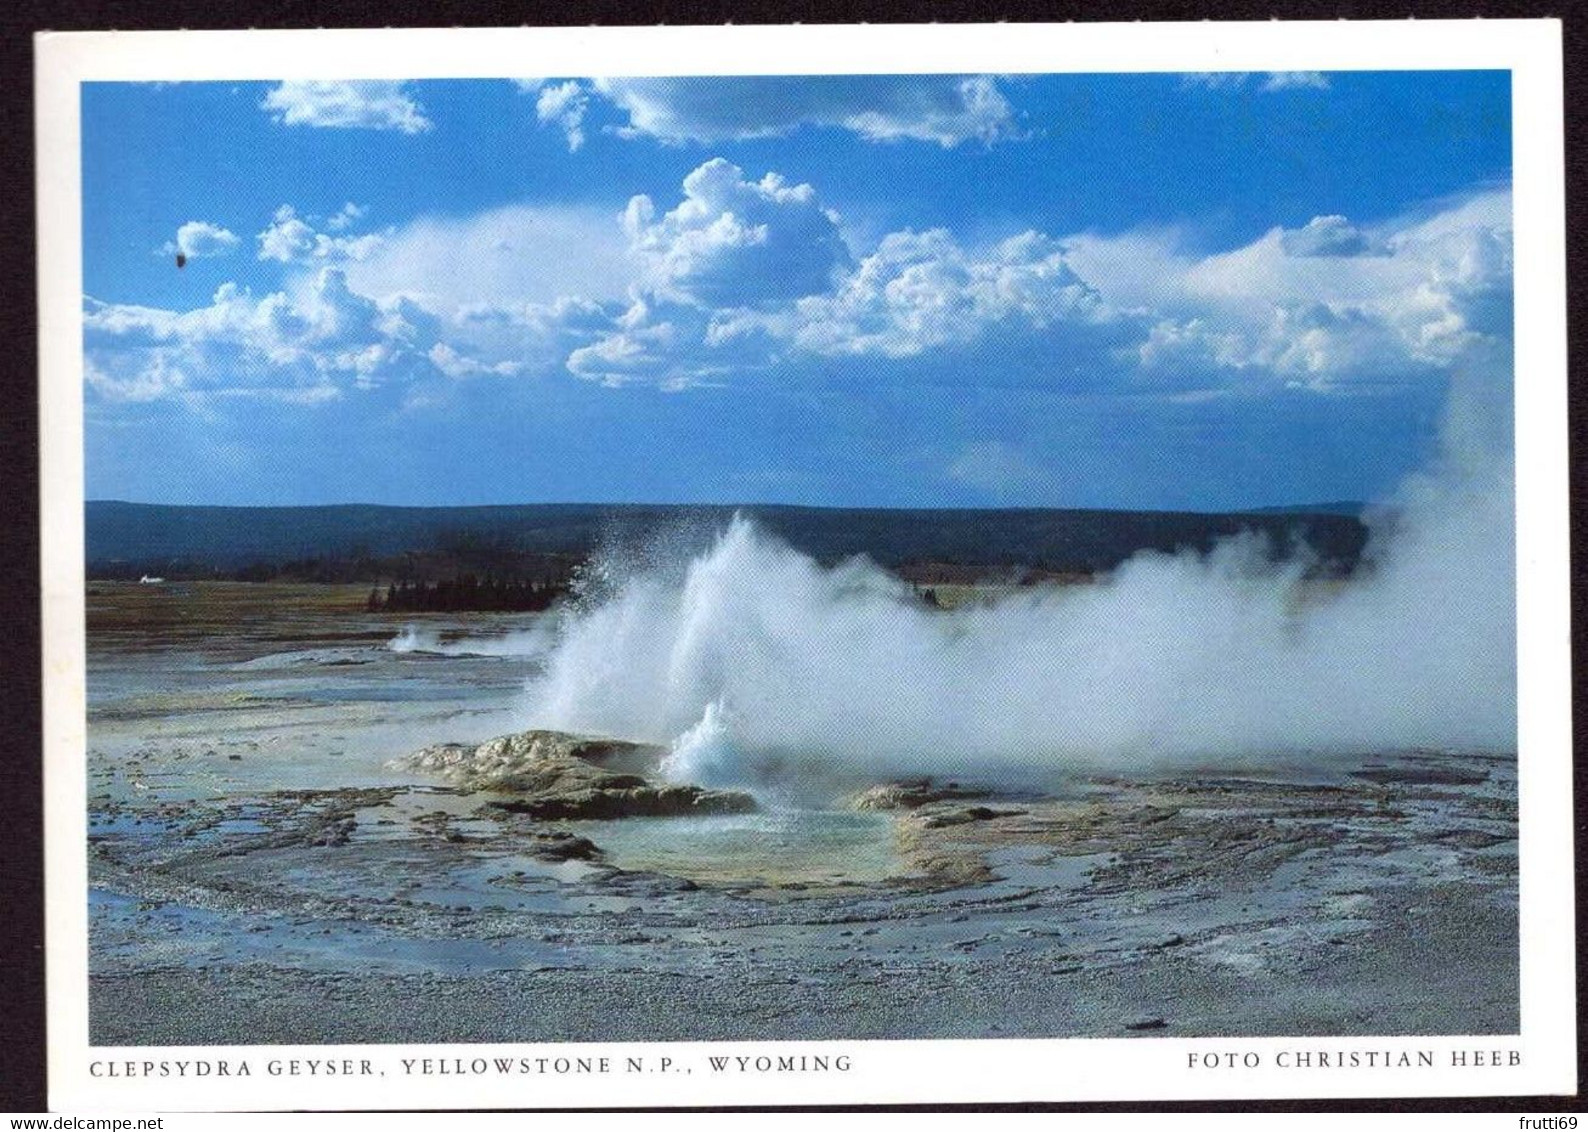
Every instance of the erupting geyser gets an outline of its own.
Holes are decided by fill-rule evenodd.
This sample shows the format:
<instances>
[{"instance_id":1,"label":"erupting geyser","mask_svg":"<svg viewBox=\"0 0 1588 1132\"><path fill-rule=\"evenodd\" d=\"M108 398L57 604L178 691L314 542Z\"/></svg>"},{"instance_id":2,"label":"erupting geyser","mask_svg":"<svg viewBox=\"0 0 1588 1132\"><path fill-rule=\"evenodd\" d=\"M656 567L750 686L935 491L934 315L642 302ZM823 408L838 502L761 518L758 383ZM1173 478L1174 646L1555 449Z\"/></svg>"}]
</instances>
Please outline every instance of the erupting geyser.
<instances>
[{"instance_id":1,"label":"erupting geyser","mask_svg":"<svg viewBox=\"0 0 1588 1132\"><path fill-rule=\"evenodd\" d=\"M1302 562L1272 563L1252 539L1230 539L1208 556L1140 554L1095 586L1039 587L944 612L923 608L908 586L861 558L826 568L739 517L693 558L627 571L599 598L569 612L543 674L528 690L533 724L671 744L673 773L715 782L750 781L775 766L784 773L818 771L846 777L908 773L967 774L1139 768L1159 762L1247 764L1424 747L1512 751L1515 743L1515 644L1512 482L1509 455L1472 442L1471 432L1451 427L1437 468L1405 486L1392 518L1377 517L1363 570L1343 585L1309 582Z\"/></svg>"}]
</instances>

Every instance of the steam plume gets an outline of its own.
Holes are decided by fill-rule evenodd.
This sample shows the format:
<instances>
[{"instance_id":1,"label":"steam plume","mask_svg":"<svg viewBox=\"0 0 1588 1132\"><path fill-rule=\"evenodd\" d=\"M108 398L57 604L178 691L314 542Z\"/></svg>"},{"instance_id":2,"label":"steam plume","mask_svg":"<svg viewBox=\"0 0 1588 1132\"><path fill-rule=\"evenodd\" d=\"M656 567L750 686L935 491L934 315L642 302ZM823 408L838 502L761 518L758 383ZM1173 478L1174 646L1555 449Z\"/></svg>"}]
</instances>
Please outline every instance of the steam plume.
<instances>
[{"instance_id":1,"label":"steam plume","mask_svg":"<svg viewBox=\"0 0 1588 1132\"><path fill-rule=\"evenodd\" d=\"M779 767L852 778L902 772L971 775L1142 768L1167 763L1252 765L1420 747L1478 750L1515 749L1514 534L1507 383L1468 376L1455 382L1439 460L1404 485L1393 506L1371 516L1365 568L1337 587L1306 580L1301 561L1272 563L1250 537L1227 540L1207 556L1138 554L1097 586L1038 587L946 612L922 608L908 586L861 558L827 568L738 517L702 553L619 569L606 591L569 616L528 701L532 723L674 744L671 771L682 777L746 781Z\"/></svg>"}]
</instances>

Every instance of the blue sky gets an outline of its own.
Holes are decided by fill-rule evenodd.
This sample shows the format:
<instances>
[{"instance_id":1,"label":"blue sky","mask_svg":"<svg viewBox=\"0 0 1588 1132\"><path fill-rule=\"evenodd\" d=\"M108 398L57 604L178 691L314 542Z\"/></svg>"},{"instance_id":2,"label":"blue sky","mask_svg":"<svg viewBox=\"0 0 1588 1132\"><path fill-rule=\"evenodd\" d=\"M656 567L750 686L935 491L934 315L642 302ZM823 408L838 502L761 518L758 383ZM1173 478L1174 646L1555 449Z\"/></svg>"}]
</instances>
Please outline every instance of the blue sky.
<instances>
[{"instance_id":1,"label":"blue sky","mask_svg":"<svg viewBox=\"0 0 1588 1132\"><path fill-rule=\"evenodd\" d=\"M1385 496L1433 453L1448 382L1510 344L1510 77L1504 72L1201 75L93 84L83 87L86 448L88 497L210 503L642 501L914 506L1038 505L1212 509Z\"/></svg>"}]
</instances>

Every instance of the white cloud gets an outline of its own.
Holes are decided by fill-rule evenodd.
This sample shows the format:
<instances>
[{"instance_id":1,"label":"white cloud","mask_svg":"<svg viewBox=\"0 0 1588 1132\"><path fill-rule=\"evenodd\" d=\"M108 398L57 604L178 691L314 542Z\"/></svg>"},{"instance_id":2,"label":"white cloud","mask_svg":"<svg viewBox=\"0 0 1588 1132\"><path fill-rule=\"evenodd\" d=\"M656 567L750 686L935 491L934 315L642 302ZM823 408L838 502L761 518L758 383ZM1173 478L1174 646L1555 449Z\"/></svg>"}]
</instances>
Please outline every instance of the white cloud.
<instances>
[{"instance_id":1,"label":"white cloud","mask_svg":"<svg viewBox=\"0 0 1588 1132\"><path fill-rule=\"evenodd\" d=\"M363 219L367 214L367 209L352 202L347 202L334 214L326 219L325 226L330 231L342 231Z\"/></svg>"},{"instance_id":2,"label":"white cloud","mask_svg":"<svg viewBox=\"0 0 1588 1132\"><path fill-rule=\"evenodd\" d=\"M1392 324L1365 308L1314 303L1274 306L1263 325L1238 325L1198 317L1181 322L1166 319L1154 325L1138 353L1143 372L1136 377L1139 382L1197 389L1297 387L1326 392L1404 384L1430 372L1434 364L1409 352Z\"/></svg>"},{"instance_id":3,"label":"white cloud","mask_svg":"<svg viewBox=\"0 0 1588 1132\"><path fill-rule=\"evenodd\" d=\"M1290 71L1286 72L1269 72L1263 84L1263 90L1274 91L1289 89L1305 89L1328 90L1331 86L1330 80L1324 73L1316 71Z\"/></svg>"},{"instance_id":4,"label":"white cloud","mask_svg":"<svg viewBox=\"0 0 1588 1132\"><path fill-rule=\"evenodd\" d=\"M273 215L271 224L257 235L259 259L288 263L306 263L314 261L356 261L366 259L380 246L383 237L372 233L360 235L333 235L318 231L289 205L283 204ZM326 227L334 231L342 230L364 213L355 206L347 205L326 221Z\"/></svg>"},{"instance_id":5,"label":"white cloud","mask_svg":"<svg viewBox=\"0 0 1588 1132\"><path fill-rule=\"evenodd\" d=\"M1066 264L1062 245L1031 231L984 249L965 249L946 231L890 233L870 255L853 265L841 245L821 251L831 220L820 210L808 185L791 188L773 175L753 183L725 161L704 165L686 180L686 201L659 221L648 198L636 198L624 218L647 270L637 299L610 331L569 356L568 368L578 376L613 384L647 380L677 387L816 358L873 357L902 360L972 343L1000 329L1014 335L1058 334L1108 321L1097 295ZM797 221L755 215L753 203L773 208L796 205Z\"/></svg>"},{"instance_id":6,"label":"white cloud","mask_svg":"<svg viewBox=\"0 0 1588 1132\"><path fill-rule=\"evenodd\" d=\"M84 374L86 385L108 400L130 402L150 402L180 394L188 384L187 373L175 364L167 351L147 351L139 355L122 349L85 350ZM90 308L88 315L96 313Z\"/></svg>"},{"instance_id":7,"label":"white cloud","mask_svg":"<svg viewBox=\"0 0 1588 1132\"><path fill-rule=\"evenodd\" d=\"M985 76L869 76L768 76L740 79L726 86L719 81L690 78L595 79L588 88L628 115L628 125L619 131L624 137L648 136L669 144L692 142L708 143L785 135L802 126L841 128L873 142L924 141L948 148L969 142L991 143L1018 136L1014 111L995 80Z\"/></svg>"},{"instance_id":8,"label":"white cloud","mask_svg":"<svg viewBox=\"0 0 1588 1132\"><path fill-rule=\"evenodd\" d=\"M1247 246L1193 261L1166 249L1155 257L1158 264L1180 263L1184 269L1166 274L1159 285L1153 325L1137 354L1148 373L1177 370L1216 382L1221 370L1241 371L1248 379L1282 381L1324 391L1402 383L1445 369L1479 343L1509 340L1512 299L1510 193L1498 190L1450 204L1431 216L1362 229L1339 215L1316 218L1301 230L1274 229ZM1099 282L1108 300L1109 282Z\"/></svg>"},{"instance_id":9,"label":"white cloud","mask_svg":"<svg viewBox=\"0 0 1588 1132\"><path fill-rule=\"evenodd\" d=\"M1186 248L1187 235L1176 227L1152 227L1105 235L1087 231L1063 236L1067 262L1077 274L1098 289L1109 306L1123 310L1151 310L1172 307L1182 296L1181 280L1199 258Z\"/></svg>"},{"instance_id":10,"label":"white cloud","mask_svg":"<svg viewBox=\"0 0 1588 1132\"><path fill-rule=\"evenodd\" d=\"M791 267L777 253L778 225L756 223L741 203L722 200L757 188L732 166L717 161L697 170L679 208L659 219L650 200L638 197L624 218L644 267L637 300L618 322L569 356L570 371L606 382L719 380L756 369L816 369L820 359L871 358L897 362L900 375L972 346L991 361L978 380L1057 383L1090 390L1183 392L1302 386L1325 393L1403 385L1443 371L1480 339L1503 340L1509 333L1510 281L1508 200L1451 203L1433 215L1367 227L1330 214L1296 229L1275 228L1248 245L1212 256L1190 253L1173 230L1056 239L1035 230L991 246L967 246L945 230L891 232L855 264L834 267L819 256ZM816 208L813 190L797 187L801 208Z\"/></svg>"},{"instance_id":11,"label":"white cloud","mask_svg":"<svg viewBox=\"0 0 1588 1132\"><path fill-rule=\"evenodd\" d=\"M384 295L402 293L420 296L433 308L453 310L477 304L506 307L528 303L553 304L561 297L582 296L596 301L621 300L633 278L634 266L627 249L627 241L610 208L513 205L459 218L422 217L383 233L379 244L357 261L344 264L350 284L367 294Z\"/></svg>"},{"instance_id":12,"label":"white cloud","mask_svg":"<svg viewBox=\"0 0 1588 1132\"><path fill-rule=\"evenodd\" d=\"M278 291L259 298L231 283L221 286L208 306L185 312L89 302L84 316L88 383L107 398L145 400L176 394L204 397L250 395L303 402L335 399L348 387L371 387L401 374L432 346L430 329L399 302L378 303L349 289L341 272L325 268L297 299Z\"/></svg>"},{"instance_id":13,"label":"white cloud","mask_svg":"<svg viewBox=\"0 0 1588 1132\"><path fill-rule=\"evenodd\" d=\"M1303 228L1281 232L1281 242L1285 252L1291 256L1350 256L1370 254L1388 254L1388 250L1377 244L1363 231L1341 215L1314 216Z\"/></svg>"},{"instance_id":14,"label":"white cloud","mask_svg":"<svg viewBox=\"0 0 1588 1132\"><path fill-rule=\"evenodd\" d=\"M438 342L426 353L429 360L446 376L457 379L481 376L515 376L524 371L523 363L511 360L492 362L460 353L456 347L444 342Z\"/></svg>"},{"instance_id":15,"label":"white cloud","mask_svg":"<svg viewBox=\"0 0 1588 1132\"><path fill-rule=\"evenodd\" d=\"M668 321L649 326L620 330L602 337L598 342L572 350L567 361L567 369L576 376L614 387L642 380L660 383L676 377L676 366L669 357L676 340L676 328Z\"/></svg>"},{"instance_id":16,"label":"white cloud","mask_svg":"<svg viewBox=\"0 0 1588 1132\"><path fill-rule=\"evenodd\" d=\"M744 306L792 299L828 290L850 259L833 214L821 206L810 184L791 185L771 171L758 181L748 181L741 169L718 157L693 170L683 181L684 201L658 218L655 204L646 195L633 198L623 216L624 229L650 288L709 306Z\"/></svg>"},{"instance_id":17,"label":"white cloud","mask_svg":"<svg viewBox=\"0 0 1588 1132\"><path fill-rule=\"evenodd\" d=\"M1257 346L1256 360L1278 374L1290 376L1296 383L1324 389L1346 382L1359 384L1402 379L1432 362L1407 344L1382 312L1369 307L1312 303L1276 308L1266 333Z\"/></svg>"},{"instance_id":18,"label":"white cloud","mask_svg":"<svg viewBox=\"0 0 1588 1132\"><path fill-rule=\"evenodd\" d=\"M127 399L269 396L313 401L394 385L416 390L404 403L421 404L448 382L565 373L608 385L646 383L669 389L746 379L946 380L1176 396L1294 387L1337 393L1396 387L1442 375L1474 349L1506 344L1511 332L1510 197L1505 190L1480 193L1372 225L1329 213L1212 255L1192 251L1175 229L1055 237L1035 230L995 243L972 243L944 229L896 231L853 253L815 189L769 172L757 180L720 158L690 172L675 206L664 212L647 196L634 197L624 211L515 206L460 219L426 218L372 237L348 230L362 215L350 204L325 221L283 206L259 238L260 257L288 265L284 289L259 300L235 287L222 288L208 307L186 312L90 303L84 322L89 382L99 396ZM1015 467L1010 453L968 452L955 477L966 484Z\"/></svg>"},{"instance_id":19,"label":"white cloud","mask_svg":"<svg viewBox=\"0 0 1588 1132\"><path fill-rule=\"evenodd\" d=\"M175 239L162 246L160 254L169 256L179 253L188 259L209 258L224 256L234 250L240 243L240 238L225 228L203 221L196 220L185 223L178 228Z\"/></svg>"},{"instance_id":20,"label":"white cloud","mask_svg":"<svg viewBox=\"0 0 1588 1132\"><path fill-rule=\"evenodd\" d=\"M941 347L970 343L996 324L1011 323L1023 330L1041 330L1061 323L1091 321L1105 315L1096 293L1066 265L1063 246L1040 233L1028 232L981 252L966 251L948 232L938 229L923 233L901 232L890 234L832 292L800 300L786 319L764 321L761 326L788 339L801 350L824 355L879 355L891 358L910 358Z\"/></svg>"},{"instance_id":21,"label":"white cloud","mask_svg":"<svg viewBox=\"0 0 1588 1132\"><path fill-rule=\"evenodd\" d=\"M258 237L259 257L289 268L283 289L259 299L232 284L222 288L208 306L186 312L89 302L84 321L89 386L102 398L123 400L180 397L191 402L241 396L308 403L333 400L355 390L480 378L505 378L559 371L573 352L611 333L628 302L617 300L635 272L621 227L611 210L507 208L460 220L426 218L376 235L346 231L365 211L349 203L324 220L283 205ZM595 299L568 297L563 290L585 286Z\"/></svg>"},{"instance_id":22,"label":"white cloud","mask_svg":"<svg viewBox=\"0 0 1588 1132\"><path fill-rule=\"evenodd\" d=\"M1052 479L1051 471L1038 464L1023 452L1005 442L993 440L968 444L959 451L946 469L946 475L950 480L975 488L996 498Z\"/></svg>"},{"instance_id":23,"label":"white cloud","mask_svg":"<svg viewBox=\"0 0 1588 1132\"><path fill-rule=\"evenodd\" d=\"M571 353L611 330L620 311L584 300L564 299L550 304L520 303L506 307L482 304L438 310L404 293L374 297L351 286L343 269L327 267L292 279L287 287L259 298L231 282L220 288L207 306L184 312L87 300L84 318L87 383L99 396L111 400L149 400L178 397L194 402L235 397L257 397L308 404L338 399L350 393L480 377L507 378L548 373L560 368Z\"/></svg>"},{"instance_id":24,"label":"white cloud","mask_svg":"<svg viewBox=\"0 0 1588 1132\"><path fill-rule=\"evenodd\" d=\"M431 124L419 103L407 93L403 83L394 81L285 81L270 90L261 105L281 124L317 127L391 130L413 135L431 129Z\"/></svg>"},{"instance_id":25,"label":"white cloud","mask_svg":"<svg viewBox=\"0 0 1588 1132\"><path fill-rule=\"evenodd\" d=\"M1224 72L1194 72L1185 74L1182 79L1184 85L1209 89L1242 89L1255 79L1259 79L1259 89L1270 92L1288 90L1328 90L1332 87L1328 76L1321 72L1309 71L1266 72L1262 73L1228 71Z\"/></svg>"},{"instance_id":26,"label":"white cloud","mask_svg":"<svg viewBox=\"0 0 1588 1132\"><path fill-rule=\"evenodd\" d=\"M539 90L536 107L538 120L543 124L556 123L564 132L569 151L576 152L583 146L585 138L582 125L589 99L578 82L570 81L557 85L544 87Z\"/></svg>"},{"instance_id":27,"label":"white cloud","mask_svg":"<svg viewBox=\"0 0 1588 1132\"><path fill-rule=\"evenodd\" d=\"M271 225L256 236L259 244L258 258L288 263L308 259L313 256L315 248L315 232L306 222L296 216L294 209L289 205L282 205L273 216Z\"/></svg>"},{"instance_id":28,"label":"white cloud","mask_svg":"<svg viewBox=\"0 0 1588 1132\"><path fill-rule=\"evenodd\" d=\"M590 342L570 352L565 367L575 376L613 387L638 383L652 384L670 392L740 378L767 366L769 359L763 341L716 340L713 335L714 314L690 302L677 302L655 296L640 296L622 313L606 322Z\"/></svg>"},{"instance_id":29,"label":"white cloud","mask_svg":"<svg viewBox=\"0 0 1588 1132\"><path fill-rule=\"evenodd\" d=\"M1235 331L1216 329L1202 318L1191 318L1181 322L1167 318L1152 325L1137 352L1142 365L1149 370L1206 367L1210 361L1215 368L1243 369L1248 365L1251 352L1244 337Z\"/></svg>"}]
</instances>

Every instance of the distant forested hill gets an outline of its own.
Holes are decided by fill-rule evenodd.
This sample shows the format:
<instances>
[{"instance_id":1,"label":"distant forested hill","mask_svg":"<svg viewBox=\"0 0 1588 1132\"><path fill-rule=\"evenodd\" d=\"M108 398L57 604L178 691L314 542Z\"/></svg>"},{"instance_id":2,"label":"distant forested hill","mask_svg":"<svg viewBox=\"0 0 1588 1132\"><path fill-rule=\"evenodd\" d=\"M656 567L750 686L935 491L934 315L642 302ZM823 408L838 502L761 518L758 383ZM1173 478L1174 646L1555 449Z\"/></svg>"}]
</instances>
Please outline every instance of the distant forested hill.
<instances>
[{"instance_id":1,"label":"distant forested hill","mask_svg":"<svg viewBox=\"0 0 1588 1132\"><path fill-rule=\"evenodd\" d=\"M929 562L1004 571L1021 569L1087 573L1111 568L1139 550L1208 549L1217 539L1246 529L1266 534L1281 552L1300 541L1337 571L1354 566L1365 540L1365 528L1346 505L1220 514L1170 512L1038 509L942 510L852 509L757 505L717 506L554 504L465 507L393 507L369 505L290 507L170 506L95 500L85 506L89 577L122 577L144 572L197 577L280 569L287 564L339 564L335 576L344 581L404 572L395 562L428 561L431 574L447 567L512 572L515 563L574 561L605 545L641 539L676 528L700 534L726 524L735 511L747 513L794 546L827 563L862 552L887 567Z\"/></svg>"}]
</instances>

